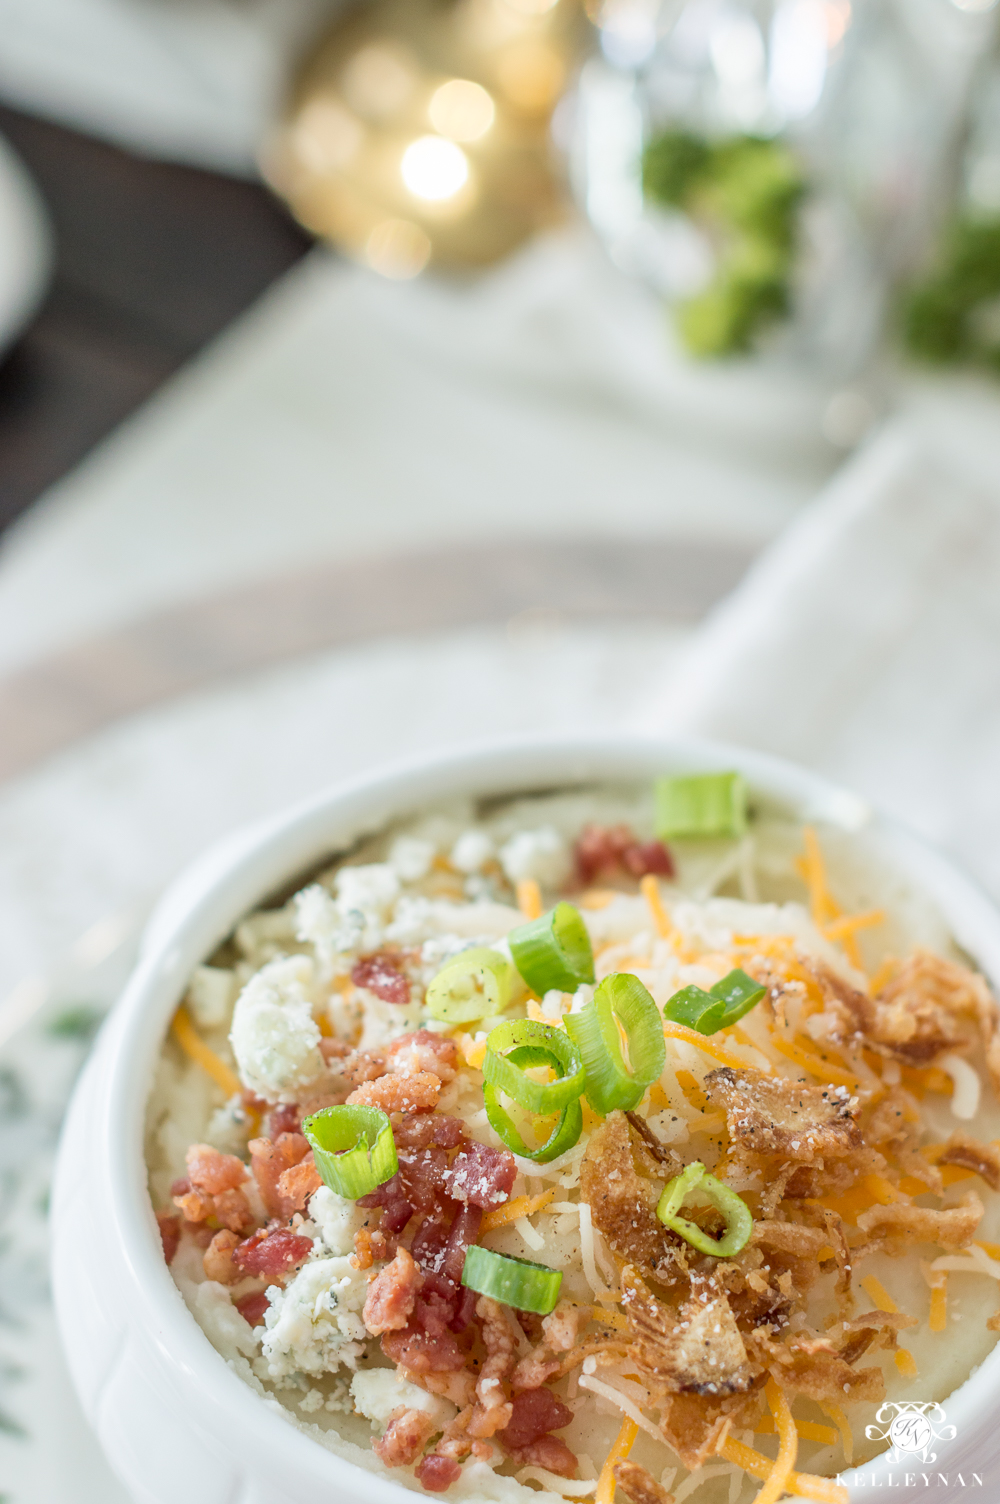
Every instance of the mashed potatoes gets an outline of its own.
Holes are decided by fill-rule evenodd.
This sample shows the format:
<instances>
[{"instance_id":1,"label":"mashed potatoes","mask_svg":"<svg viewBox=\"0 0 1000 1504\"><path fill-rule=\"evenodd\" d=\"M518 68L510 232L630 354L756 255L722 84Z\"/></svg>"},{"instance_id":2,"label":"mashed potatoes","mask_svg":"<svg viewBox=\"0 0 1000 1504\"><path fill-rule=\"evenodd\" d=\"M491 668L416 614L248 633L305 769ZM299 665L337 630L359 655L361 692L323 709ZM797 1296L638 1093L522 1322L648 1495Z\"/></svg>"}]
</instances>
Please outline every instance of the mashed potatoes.
<instances>
[{"instance_id":1,"label":"mashed potatoes","mask_svg":"<svg viewBox=\"0 0 1000 1504\"><path fill-rule=\"evenodd\" d=\"M659 841L651 790L607 787L432 812L358 845L279 907L252 914L195 976L158 1068L148 1112L149 1185L173 1276L208 1338L243 1379L323 1446L408 1486L467 1500L624 1495L638 1504L749 1499L774 1465L776 1488L836 1501L834 1475L879 1450L864 1434L883 1398L945 1399L994 1346L1000 1228L997 1008L982 979L962 962L932 909L860 834L804 829L776 812L758 812L743 835ZM520 1141L498 1129L483 1094L487 1039L498 1021L526 1018L564 1034L611 975L637 977L665 1029L665 1065L632 1109L598 1112L582 1098L579 1136L547 1163L519 1151L545 1141L555 1120L519 1115ZM457 1023L429 1015L426 988L456 956L483 947L509 968L525 918L561 900L581 914L593 952L594 982L532 991L520 977L501 1014ZM357 1201L322 1183L301 1120L349 1100L387 1113L399 1161L396 1175ZM560 1272L559 1302L547 1316L522 1311L461 1284L470 1245ZM764 993L746 1014L708 1034L679 1021L678 995L702 996L736 971ZM697 1162L731 1197L713 1203L695 1190L682 1205L688 1234L656 1215L661 1191ZM749 1211L747 1241L729 1257L703 1251L726 1233L733 1193ZM798 1427L796 1479L775 1455Z\"/></svg>"}]
</instances>

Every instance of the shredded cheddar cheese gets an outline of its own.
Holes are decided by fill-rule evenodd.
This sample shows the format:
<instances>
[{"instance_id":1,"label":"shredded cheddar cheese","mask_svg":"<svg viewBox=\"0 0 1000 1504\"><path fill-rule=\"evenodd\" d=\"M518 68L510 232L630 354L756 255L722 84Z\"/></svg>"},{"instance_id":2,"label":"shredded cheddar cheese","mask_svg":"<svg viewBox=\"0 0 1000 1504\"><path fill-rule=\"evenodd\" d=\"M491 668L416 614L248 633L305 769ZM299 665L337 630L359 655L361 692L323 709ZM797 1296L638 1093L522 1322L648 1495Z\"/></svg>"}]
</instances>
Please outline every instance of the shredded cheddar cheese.
<instances>
[{"instance_id":1,"label":"shredded cheddar cheese","mask_svg":"<svg viewBox=\"0 0 1000 1504\"><path fill-rule=\"evenodd\" d=\"M494 1230L520 1218L530 1216L546 1207L556 1197L556 1187L534 1196L523 1195L512 1199L503 1205L485 1213L482 1220L481 1227L483 1232Z\"/></svg>"},{"instance_id":2,"label":"shredded cheddar cheese","mask_svg":"<svg viewBox=\"0 0 1000 1504\"><path fill-rule=\"evenodd\" d=\"M674 935L674 928L663 903L658 881L655 875L647 874L640 880L640 889L653 918L657 932L661 938L668 939Z\"/></svg>"},{"instance_id":3,"label":"shredded cheddar cheese","mask_svg":"<svg viewBox=\"0 0 1000 1504\"><path fill-rule=\"evenodd\" d=\"M791 1471L785 1485L786 1489L801 1497L817 1501L821 1504L851 1504L847 1488L833 1480L810 1474ZM731 1437L727 1437L717 1453L759 1479L768 1479L776 1464L763 1454Z\"/></svg>"},{"instance_id":4,"label":"shredded cheddar cheese","mask_svg":"<svg viewBox=\"0 0 1000 1504\"><path fill-rule=\"evenodd\" d=\"M618 1435L607 1456L600 1474L595 1495L595 1504L612 1504L614 1497L616 1484L613 1471L615 1464L626 1459L638 1434L639 1427L635 1421L626 1416L623 1420Z\"/></svg>"},{"instance_id":5,"label":"shredded cheddar cheese","mask_svg":"<svg viewBox=\"0 0 1000 1504\"><path fill-rule=\"evenodd\" d=\"M853 1464L853 1435L846 1415L841 1406L828 1401L820 1402L820 1409L833 1421L839 1432L845 1461L849 1467Z\"/></svg>"},{"instance_id":6,"label":"shredded cheddar cheese","mask_svg":"<svg viewBox=\"0 0 1000 1504\"><path fill-rule=\"evenodd\" d=\"M538 882L532 878L527 878L519 881L516 885L516 898L518 907L526 920L533 920L541 916L543 909L541 892Z\"/></svg>"},{"instance_id":7,"label":"shredded cheddar cheese","mask_svg":"<svg viewBox=\"0 0 1000 1504\"><path fill-rule=\"evenodd\" d=\"M903 1377L910 1378L918 1376L919 1370L913 1357L909 1350L904 1347L900 1347L893 1356L897 1369Z\"/></svg>"},{"instance_id":8,"label":"shredded cheddar cheese","mask_svg":"<svg viewBox=\"0 0 1000 1504\"><path fill-rule=\"evenodd\" d=\"M579 897L578 906L588 910L599 910L605 908L619 896L618 890L610 889L588 889Z\"/></svg>"},{"instance_id":9,"label":"shredded cheddar cheese","mask_svg":"<svg viewBox=\"0 0 1000 1504\"><path fill-rule=\"evenodd\" d=\"M932 1288L930 1298L929 1327L932 1332L939 1333L945 1330L947 1322L947 1302L946 1271L940 1271L943 1277L940 1284Z\"/></svg>"},{"instance_id":10,"label":"shredded cheddar cheese","mask_svg":"<svg viewBox=\"0 0 1000 1504\"><path fill-rule=\"evenodd\" d=\"M829 892L825 864L817 835L814 827L806 826L803 832L806 855L798 860L797 865L808 889L810 910L814 923L820 928L840 917L840 910Z\"/></svg>"},{"instance_id":11,"label":"shredded cheddar cheese","mask_svg":"<svg viewBox=\"0 0 1000 1504\"><path fill-rule=\"evenodd\" d=\"M663 1028L666 1037L681 1040L692 1045L721 1063L741 1071L745 1069L747 1062L724 1048L713 1043L711 1039L681 1024L665 1020Z\"/></svg>"},{"instance_id":12,"label":"shredded cheddar cheese","mask_svg":"<svg viewBox=\"0 0 1000 1504\"><path fill-rule=\"evenodd\" d=\"M195 1029L187 1009L182 1005L177 1009L172 1022L171 1028L177 1042L187 1055L204 1069L209 1076L216 1082L228 1098L241 1093L241 1083L231 1069L201 1038Z\"/></svg>"},{"instance_id":13,"label":"shredded cheddar cheese","mask_svg":"<svg viewBox=\"0 0 1000 1504\"><path fill-rule=\"evenodd\" d=\"M873 1275L869 1275L860 1281L861 1286L869 1297L876 1309L887 1314L898 1314L898 1307L879 1280Z\"/></svg>"},{"instance_id":14,"label":"shredded cheddar cheese","mask_svg":"<svg viewBox=\"0 0 1000 1504\"><path fill-rule=\"evenodd\" d=\"M860 1084L855 1076L844 1068L833 1064L827 1059L804 1048L798 1044L781 1039L776 1033L772 1033L770 1042L778 1052L826 1084L841 1084L856 1094Z\"/></svg>"}]
</instances>

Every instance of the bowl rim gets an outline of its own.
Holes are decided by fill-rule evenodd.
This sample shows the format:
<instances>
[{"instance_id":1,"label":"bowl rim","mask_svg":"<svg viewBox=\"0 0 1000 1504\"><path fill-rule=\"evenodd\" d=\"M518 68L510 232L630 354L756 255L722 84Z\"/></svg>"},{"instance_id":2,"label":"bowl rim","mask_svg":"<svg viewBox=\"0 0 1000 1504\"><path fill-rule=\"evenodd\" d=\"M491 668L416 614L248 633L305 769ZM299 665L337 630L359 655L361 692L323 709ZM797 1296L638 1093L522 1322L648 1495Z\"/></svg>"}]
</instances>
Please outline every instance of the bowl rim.
<instances>
[{"instance_id":1,"label":"bowl rim","mask_svg":"<svg viewBox=\"0 0 1000 1504\"><path fill-rule=\"evenodd\" d=\"M349 780L341 781L218 843L178 876L150 918L135 971L114 1011L115 1039L101 1096L98 1144L103 1144L114 1227L136 1292L159 1339L158 1346L211 1401L256 1430L268 1446L280 1449L298 1475L345 1483L344 1467L351 1470L354 1489L384 1504L402 1504L414 1491L338 1455L277 1413L226 1364L188 1311L164 1261L148 1191L144 1147L145 1113L156 1059L191 970L248 913L296 875L364 833L446 798L467 795L512 797L547 788L641 779L659 772L740 769L756 793L773 799L800 819L878 832L906 865L916 887L934 899L957 942L972 955L996 987L1000 982L1000 914L983 892L942 853L844 788L791 762L730 744L692 738L550 734L499 738L390 762ZM1000 1343L948 1398L950 1420L957 1408L965 1434L983 1431L1000 1371ZM889 1470L883 1455L840 1475L854 1499L865 1498Z\"/></svg>"}]
</instances>

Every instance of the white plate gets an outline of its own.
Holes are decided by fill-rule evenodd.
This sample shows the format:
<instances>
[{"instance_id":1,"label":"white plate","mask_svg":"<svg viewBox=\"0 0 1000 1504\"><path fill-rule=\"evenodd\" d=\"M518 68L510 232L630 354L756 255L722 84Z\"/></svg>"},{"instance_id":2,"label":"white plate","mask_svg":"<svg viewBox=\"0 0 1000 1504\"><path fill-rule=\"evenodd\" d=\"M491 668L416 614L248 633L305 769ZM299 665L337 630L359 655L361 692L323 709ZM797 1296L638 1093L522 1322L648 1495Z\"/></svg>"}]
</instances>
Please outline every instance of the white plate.
<instances>
[{"instance_id":1,"label":"white plate","mask_svg":"<svg viewBox=\"0 0 1000 1504\"><path fill-rule=\"evenodd\" d=\"M655 624L566 629L543 621L370 643L255 674L121 722L0 789L0 1081L0 1394L0 1410L21 1432L0 1429L0 1499L3 1504L124 1504L79 1413L57 1343L44 1281L47 1235L44 1206L56 1133L69 1090L85 1054L85 1040L52 1033L51 1024L71 1006L108 1007L129 968L142 912L172 875L215 837L336 780L408 752L456 745L503 732L625 729L648 713L650 696L687 632ZM67 957L55 971L49 957Z\"/></svg>"},{"instance_id":2,"label":"white plate","mask_svg":"<svg viewBox=\"0 0 1000 1504\"><path fill-rule=\"evenodd\" d=\"M4 139L0 137L0 355L10 346L37 308L50 276L52 261L51 235L44 205L33 181L18 157Z\"/></svg>"}]
</instances>

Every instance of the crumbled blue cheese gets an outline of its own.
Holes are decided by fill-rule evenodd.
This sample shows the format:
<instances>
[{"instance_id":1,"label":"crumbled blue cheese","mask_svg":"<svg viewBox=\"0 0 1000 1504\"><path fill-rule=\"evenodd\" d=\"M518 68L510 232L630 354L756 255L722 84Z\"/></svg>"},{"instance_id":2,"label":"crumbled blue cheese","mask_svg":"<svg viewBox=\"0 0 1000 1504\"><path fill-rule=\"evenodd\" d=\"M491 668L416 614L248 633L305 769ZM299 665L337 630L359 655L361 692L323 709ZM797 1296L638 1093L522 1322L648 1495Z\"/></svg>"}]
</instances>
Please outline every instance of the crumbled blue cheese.
<instances>
[{"instance_id":1,"label":"crumbled blue cheese","mask_svg":"<svg viewBox=\"0 0 1000 1504\"><path fill-rule=\"evenodd\" d=\"M274 959L252 976L238 998L234 1012L230 1038L243 1086L269 1101L296 1101L301 1089L323 1076L326 1068L319 1049L320 1031L313 1017L314 962L303 955Z\"/></svg>"},{"instance_id":2,"label":"crumbled blue cheese","mask_svg":"<svg viewBox=\"0 0 1000 1504\"><path fill-rule=\"evenodd\" d=\"M434 841L406 835L396 838L389 851L388 864L403 883L417 882L427 874L437 853L437 849Z\"/></svg>"},{"instance_id":3,"label":"crumbled blue cheese","mask_svg":"<svg viewBox=\"0 0 1000 1504\"><path fill-rule=\"evenodd\" d=\"M296 933L296 913L293 901L281 909L261 911L246 918L236 929L235 941L242 954L255 968L294 948Z\"/></svg>"},{"instance_id":4,"label":"crumbled blue cheese","mask_svg":"<svg viewBox=\"0 0 1000 1504\"><path fill-rule=\"evenodd\" d=\"M193 974L189 986L186 1000L196 1023L200 1028L208 1030L222 1027L228 1023L236 991L236 979L232 970L207 966L197 966Z\"/></svg>"},{"instance_id":5,"label":"crumbled blue cheese","mask_svg":"<svg viewBox=\"0 0 1000 1504\"><path fill-rule=\"evenodd\" d=\"M495 856L496 849L493 840L486 832L476 829L469 829L460 836L451 851L450 859L452 866L463 873L470 874L480 872L486 863Z\"/></svg>"},{"instance_id":6,"label":"crumbled blue cheese","mask_svg":"<svg viewBox=\"0 0 1000 1504\"><path fill-rule=\"evenodd\" d=\"M321 1238L324 1247L330 1254L341 1257L354 1253L354 1235L367 1225L373 1213L359 1207L356 1201L345 1198L326 1186L321 1186L309 1200L309 1217L316 1230L303 1228L305 1235Z\"/></svg>"},{"instance_id":7,"label":"crumbled blue cheese","mask_svg":"<svg viewBox=\"0 0 1000 1504\"><path fill-rule=\"evenodd\" d=\"M351 1381L350 1391L358 1411L382 1430L386 1427L392 1415L402 1409L422 1411L432 1416L437 1423L438 1429L443 1431L457 1413L456 1406L441 1396L433 1395L401 1377L395 1368L378 1368L357 1372Z\"/></svg>"},{"instance_id":8,"label":"crumbled blue cheese","mask_svg":"<svg viewBox=\"0 0 1000 1504\"><path fill-rule=\"evenodd\" d=\"M512 836L499 851L499 859L505 874L512 884L527 879L535 879L544 888L558 888L568 880L572 870L572 860L568 842L552 825L532 830L521 831Z\"/></svg>"},{"instance_id":9,"label":"crumbled blue cheese","mask_svg":"<svg viewBox=\"0 0 1000 1504\"><path fill-rule=\"evenodd\" d=\"M284 1289L272 1285L268 1290L269 1303L261 1343L262 1356L271 1380L282 1381L300 1374L317 1375L332 1372L343 1366L353 1370L364 1353L367 1334L361 1314L367 1289L366 1276L352 1266L349 1256L309 1259Z\"/></svg>"},{"instance_id":10,"label":"crumbled blue cheese","mask_svg":"<svg viewBox=\"0 0 1000 1504\"><path fill-rule=\"evenodd\" d=\"M210 1116L205 1135L206 1142L218 1150L245 1158L247 1144L255 1122L245 1108L240 1095L235 1095Z\"/></svg>"},{"instance_id":11,"label":"crumbled blue cheese","mask_svg":"<svg viewBox=\"0 0 1000 1504\"><path fill-rule=\"evenodd\" d=\"M299 940L312 946L325 976L349 970L358 956L378 950L386 940L386 926L391 920L400 890L399 876L388 863L379 863L342 868L335 877L335 897L319 884L311 885L295 896L296 933Z\"/></svg>"}]
</instances>

